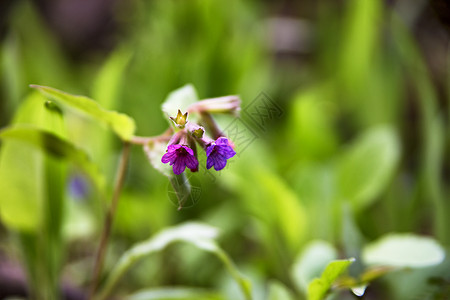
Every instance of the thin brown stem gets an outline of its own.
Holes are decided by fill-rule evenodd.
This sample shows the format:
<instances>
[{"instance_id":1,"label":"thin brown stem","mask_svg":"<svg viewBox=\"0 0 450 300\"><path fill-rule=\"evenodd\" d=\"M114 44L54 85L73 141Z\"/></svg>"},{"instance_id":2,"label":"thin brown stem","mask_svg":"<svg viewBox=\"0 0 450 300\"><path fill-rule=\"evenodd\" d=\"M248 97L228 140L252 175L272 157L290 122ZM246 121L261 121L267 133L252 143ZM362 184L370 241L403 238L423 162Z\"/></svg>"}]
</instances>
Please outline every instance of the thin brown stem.
<instances>
[{"instance_id":1,"label":"thin brown stem","mask_svg":"<svg viewBox=\"0 0 450 300\"><path fill-rule=\"evenodd\" d=\"M104 221L104 225L98 250L96 256L93 275L91 285L89 296L89 299L92 299L96 291L97 287L99 283L100 276L102 269L108 242L112 227L114 219L125 177L126 171L130 150L130 142L124 142L124 144L118 168L116 176L115 184L111 204L107 213Z\"/></svg>"},{"instance_id":2,"label":"thin brown stem","mask_svg":"<svg viewBox=\"0 0 450 300\"><path fill-rule=\"evenodd\" d=\"M144 146L151 142L166 141L170 140L170 139L173 134L173 128L169 127L165 132L158 136L149 137L133 136L129 141L129 143L134 144L140 145L144 145Z\"/></svg>"},{"instance_id":3,"label":"thin brown stem","mask_svg":"<svg viewBox=\"0 0 450 300\"><path fill-rule=\"evenodd\" d=\"M169 141L171 137L172 136L168 136L160 135L162 136L151 137L147 137L133 136L129 142L133 144L140 145L146 145L151 142L165 141Z\"/></svg>"}]
</instances>

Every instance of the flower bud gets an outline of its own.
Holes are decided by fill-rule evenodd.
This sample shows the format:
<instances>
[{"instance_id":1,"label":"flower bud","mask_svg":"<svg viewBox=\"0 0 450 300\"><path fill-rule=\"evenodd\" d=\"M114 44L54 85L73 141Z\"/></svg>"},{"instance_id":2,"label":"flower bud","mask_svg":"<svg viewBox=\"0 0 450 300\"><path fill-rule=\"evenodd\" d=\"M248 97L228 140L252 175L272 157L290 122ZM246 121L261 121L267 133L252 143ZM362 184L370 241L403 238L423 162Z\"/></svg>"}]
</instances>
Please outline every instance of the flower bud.
<instances>
[{"instance_id":1,"label":"flower bud","mask_svg":"<svg viewBox=\"0 0 450 300\"><path fill-rule=\"evenodd\" d=\"M196 138L202 138L205 131L203 127L195 123L189 122L188 122L186 126L186 130L192 135Z\"/></svg>"},{"instance_id":2,"label":"flower bud","mask_svg":"<svg viewBox=\"0 0 450 300\"><path fill-rule=\"evenodd\" d=\"M170 118L178 128L183 129L187 122L188 111L184 114L183 115L179 109L177 115L175 118L171 117Z\"/></svg>"},{"instance_id":3,"label":"flower bud","mask_svg":"<svg viewBox=\"0 0 450 300\"><path fill-rule=\"evenodd\" d=\"M219 113L232 114L237 116L239 114L241 101L238 96L226 96L224 97L214 98L202 100L192 104L187 108L187 112L196 112L200 113L204 112L211 113Z\"/></svg>"}]
</instances>

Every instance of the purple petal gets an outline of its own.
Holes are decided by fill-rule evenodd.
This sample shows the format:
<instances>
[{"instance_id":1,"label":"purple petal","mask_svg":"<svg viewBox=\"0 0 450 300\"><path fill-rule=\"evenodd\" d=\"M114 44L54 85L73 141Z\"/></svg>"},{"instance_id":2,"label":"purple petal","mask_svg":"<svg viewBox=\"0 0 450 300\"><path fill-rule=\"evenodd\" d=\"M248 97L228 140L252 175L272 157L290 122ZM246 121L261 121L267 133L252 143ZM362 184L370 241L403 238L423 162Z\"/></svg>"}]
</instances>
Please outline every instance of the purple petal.
<instances>
[{"instance_id":1,"label":"purple petal","mask_svg":"<svg viewBox=\"0 0 450 300\"><path fill-rule=\"evenodd\" d=\"M220 147L217 152L219 153L227 159L228 159L234 156L237 153L229 146L220 146Z\"/></svg>"},{"instance_id":2,"label":"purple petal","mask_svg":"<svg viewBox=\"0 0 450 300\"><path fill-rule=\"evenodd\" d=\"M217 171L222 170L226 165L227 161L224 157L220 155L217 155L213 157L214 163L214 169Z\"/></svg>"},{"instance_id":3,"label":"purple petal","mask_svg":"<svg viewBox=\"0 0 450 300\"><path fill-rule=\"evenodd\" d=\"M161 161L162 163L166 163L171 162L171 165L174 159L175 161L176 157L176 152L168 152L166 153L162 156Z\"/></svg>"},{"instance_id":4,"label":"purple petal","mask_svg":"<svg viewBox=\"0 0 450 300\"><path fill-rule=\"evenodd\" d=\"M207 147L206 151L206 155L209 157L210 156L212 151L214 150L215 146L216 145L212 144L211 145Z\"/></svg>"},{"instance_id":5,"label":"purple petal","mask_svg":"<svg viewBox=\"0 0 450 300\"><path fill-rule=\"evenodd\" d=\"M182 147L181 145L177 144L172 144L168 146L167 150L168 152L172 152Z\"/></svg>"},{"instance_id":6,"label":"purple petal","mask_svg":"<svg viewBox=\"0 0 450 300\"><path fill-rule=\"evenodd\" d=\"M185 162L186 166L190 169L197 169L199 164L197 159L192 155L185 157Z\"/></svg>"},{"instance_id":7,"label":"purple petal","mask_svg":"<svg viewBox=\"0 0 450 300\"><path fill-rule=\"evenodd\" d=\"M208 156L207 161L207 169L209 169L214 165L214 161L212 157L213 156Z\"/></svg>"},{"instance_id":8,"label":"purple petal","mask_svg":"<svg viewBox=\"0 0 450 300\"><path fill-rule=\"evenodd\" d=\"M178 157L178 159L176 159L174 165L173 163L173 168L174 174L178 175L184 172L186 166L184 158Z\"/></svg>"},{"instance_id":9,"label":"purple petal","mask_svg":"<svg viewBox=\"0 0 450 300\"><path fill-rule=\"evenodd\" d=\"M218 145L229 145L228 140L228 139L224 137L220 137L216 140L215 144Z\"/></svg>"},{"instance_id":10,"label":"purple petal","mask_svg":"<svg viewBox=\"0 0 450 300\"><path fill-rule=\"evenodd\" d=\"M194 153L192 149L187 146L182 146L190 155L194 155Z\"/></svg>"}]
</instances>

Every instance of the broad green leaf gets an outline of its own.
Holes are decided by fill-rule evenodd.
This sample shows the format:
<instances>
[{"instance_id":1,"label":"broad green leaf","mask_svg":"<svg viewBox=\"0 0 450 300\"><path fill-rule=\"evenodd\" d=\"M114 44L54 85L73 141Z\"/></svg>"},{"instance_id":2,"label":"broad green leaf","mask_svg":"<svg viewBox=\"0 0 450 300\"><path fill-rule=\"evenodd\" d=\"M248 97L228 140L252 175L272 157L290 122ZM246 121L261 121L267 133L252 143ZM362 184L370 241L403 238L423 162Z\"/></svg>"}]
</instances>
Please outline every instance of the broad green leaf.
<instances>
[{"instance_id":1,"label":"broad green leaf","mask_svg":"<svg viewBox=\"0 0 450 300\"><path fill-rule=\"evenodd\" d=\"M303 91L295 97L292 107L289 128L295 128L295 134L291 134L291 130L287 129L288 138L286 143L292 143L292 148L288 147L284 150L291 151L299 161L316 160L327 158L333 153L337 147L337 139L336 128L334 125L334 121L337 109L331 101L333 99L332 90L328 85L322 85L313 87ZM291 155L286 155L286 159L290 159Z\"/></svg>"},{"instance_id":2,"label":"broad green leaf","mask_svg":"<svg viewBox=\"0 0 450 300\"><path fill-rule=\"evenodd\" d=\"M105 184L103 176L99 172L96 165L91 161L86 153L69 142L56 135L51 132L39 129L38 127L21 125L10 127L0 130L0 138L4 140L14 140L23 142L33 146L58 159L64 159L72 161L87 173L94 182L99 190L102 190Z\"/></svg>"},{"instance_id":3,"label":"broad green leaf","mask_svg":"<svg viewBox=\"0 0 450 300\"><path fill-rule=\"evenodd\" d=\"M338 181L339 197L351 203L354 209L361 209L371 204L387 185L397 166L400 156L400 147L398 138L392 128L388 127L378 127L367 132L356 141L344 154L338 161L337 166L337 173L336 177Z\"/></svg>"},{"instance_id":4,"label":"broad green leaf","mask_svg":"<svg viewBox=\"0 0 450 300\"><path fill-rule=\"evenodd\" d=\"M91 117L95 120L108 125L118 136L124 140L129 140L133 135L135 131L135 123L133 119L126 115L115 111L109 111L102 108L98 103L91 99L84 96L72 95L50 87L35 85L30 85L30 87L35 88L41 92L47 97L58 102L60 102L85 114Z\"/></svg>"},{"instance_id":5,"label":"broad green leaf","mask_svg":"<svg viewBox=\"0 0 450 300\"><path fill-rule=\"evenodd\" d=\"M370 82L371 69L373 66L373 57L377 50L380 30L380 26L378 26L382 11L382 3L379 1L365 0L351 0L346 2L347 6L347 13L344 17L345 22L340 52L340 67L338 68L340 84L343 85L348 96L353 96L351 99L355 105L363 102L363 99L359 99L354 97L363 93L367 82Z\"/></svg>"},{"instance_id":6,"label":"broad green leaf","mask_svg":"<svg viewBox=\"0 0 450 300\"><path fill-rule=\"evenodd\" d=\"M45 185L45 159L44 155L41 151L19 141L12 140L2 142L0 157L0 215L5 225L14 229L19 230L37 232L43 220L43 209L44 203L47 197L47 191ZM62 135L61 122L61 116L53 111L47 109L44 105L45 99L37 93L33 93L22 104L14 117L13 124L26 124L30 126L38 126L43 129L51 131L55 134Z\"/></svg>"},{"instance_id":7,"label":"broad green leaf","mask_svg":"<svg viewBox=\"0 0 450 300\"><path fill-rule=\"evenodd\" d=\"M177 111L180 110L184 113L189 105L195 103L198 99L197 93L193 85L188 84L170 93L166 99L163 103L161 107L166 117L174 117L177 115Z\"/></svg>"},{"instance_id":8,"label":"broad green leaf","mask_svg":"<svg viewBox=\"0 0 450 300\"><path fill-rule=\"evenodd\" d=\"M308 289L308 300L319 300L324 299L327 294L332 287L334 283L338 278L339 276L343 274L354 261L352 257L351 259L340 260L336 260L329 263L323 272L320 278L316 278L309 284Z\"/></svg>"},{"instance_id":9,"label":"broad green leaf","mask_svg":"<svg viewBox=\"0 0 450 300\"><path fill-rule=\"evenodd\" d=\"M137 244L123 254L111 272L109 277L106 282L104 287L100 293L98 299L106 299L119 279L124 275L131 266L144 257L156 252L161 251L170 244L177 242L185 242L195 246L200 249L215 254L223 263L240 287L247 299L251 299L251 290L249 281L242 277L242 276L226 253L216 244L215 239L218 234L218 230L214 227L198 223L186 223L170 228L166 229L148 240Z\"/></svg>"},{"instance_id":10,"label":"broad green leaf","mask_svg":"<svg viewBox=\"0 0 450 300\"><path fill-rule=\"evenodd\" d=\"M9 139L2 142L0 158L0 212L3 223L11 229L17 231L22 252L26 260L26 268L28 273L30 293L40 299L59 299L59 275L63 258L63 244L61 228L64 220L66 165L64 161L58 160L31 145L36 139L19 130L8 130L1 132ZM31 126L47 132L56 139L63 139L65 135L64 125L61 112L45 104L45 97L34 91L23 103L17 112L12 123L16 126ZM17 135L20 139L14 139Z\"/></svg>"},{"instance_id":11,"label":"broad green leaf","mask_svg":"<svg viewBox=\"0 0 450 300\"><path fill-rule=\"evenodd\" d=\"M404 267L417 268L431 266L439 264L445 259L445 250L432 238L419 236L411 234L390 234L368 245L363 249L362 258L365 263L369 265L376 265L398 267Z\"/></svg>"},{"instance_id":12,"label":"broad green leaf","mask_svg":"<svg viewBox=\"0 0 450 300\"><path fill-rule=\"evenodd\" d=\"M122 90L126 69L132 56L132 52L127 49L123 49L121 48L116 51L107 59L97 75L96 79L93 84L92 92L92 96L103 108L110 109L116 107L116 103Z\"/></svg>"},{"instance_id":13,"label":"broad green leaf","mask_svg":"<svg viewBox=\"0 0 450 300\"><path fill-rule=\"evenodd\" d=\"M32 151L19 142L11 141L2 143L0 162L0 213L2 222L8 227L12 229L28 231L34 231L38 229L38 225L42 222L42 214L41 207L44 200L43 184L41 179L43 171L43 154L38 151Z\"/></svg>"},{"instance_id":14,"label":"broad green leaf","mask_svg":"<svg viewBox=\"0 0 450 300\"><path fill-rule=\"evenodd\" d=\"M292 256L297 254L300 246L309 230L309 215L307 215L302 202L287 183L270 168L273 158L266 150L263 144L259 144L259 141L254 141L252 146L251 153L247 153L247 151L230 164L230 172L222 172L223 180L220 181L224 183L232 190L239 194L244 201L243 203L250 214L256 216L261 226L265 227L264 230L259 230L258 234L265 235L262 237L272 255L278 255L272 246L275 242L281 248ZM260 163L264 160L264 164Z\"/></svg>"},{"instance_id":15,"label":"broad green leaf","mask_svg":"<svg viewBox=\"0 0 450 300\"><path fill-rule=\"evenodd\" d=\"M132 56L132 52L126 48L121 47L116 50L106 59L95 78L93 82L91 92L92 98L96 100L101 107L110 110L119 110L121 106L122 95L125 84L124 78L128 76L126 71ZM87 122L82 118L72 118L72 121L76 122L75 126L82 132L75 136L79 139L73 142L78 145L81 145L90 151L92 159L96 162L103 172L107 174L115 174L111 169L110 158L114 156L114 133L99 126L92 126L91 122ZM128 99L122 102L128 103Z\"/></svg>"},{"instance_id":16,"label":"broad green leaf","mask_svg":"<svg viewBox=\"0 0 450 300\"><path fill-rule=\"evenodd\" d=\"M260 169L262 170L255 170L254 175L265 196L270 203L271 201L271 209L276 222L285 238L291 250L296 252L303 238L306 231L307 221L308 217L299 199L280 177L277 176L273 173Z\"/></svg>"},{"instance_id":17,"label":"broad green leaf","mask_svg":"<svg viewBox=\"0 0 450 300\"><path fill-rule=\"evenodd\" d=\"M217 293L212 292L207 290L198 288L180 287L168 287L166 288L161 288L147 289L133 294L124 298L127 300L223 300L224 298Z\"/></svg>"},{"instance_id":18,"label":"broad green leaf","mask_svg":"<svg viewBox=\"0 0 450 300\"><path fill-rule=\"evenodd\" d=\"M324 241L314 241L306 245L303 251L296 260L292 268L292 276L298 288L306 292L309 284L313 279L319 277L321 273L331 261L337 259L338 254L336 249L330 244Z\"/></svg>"},{"instance_id":19,"label":"broad green leaf","mask_svg":"<svg viewBox=\"0 0 450 300\"><path fill-rule=\"evenodd\" d=\"M268 300L293 300L294 298L291 291L288 290L282 283L275 281L274 281L269 284L269 293Z\"/></svg>"}]
</instances>

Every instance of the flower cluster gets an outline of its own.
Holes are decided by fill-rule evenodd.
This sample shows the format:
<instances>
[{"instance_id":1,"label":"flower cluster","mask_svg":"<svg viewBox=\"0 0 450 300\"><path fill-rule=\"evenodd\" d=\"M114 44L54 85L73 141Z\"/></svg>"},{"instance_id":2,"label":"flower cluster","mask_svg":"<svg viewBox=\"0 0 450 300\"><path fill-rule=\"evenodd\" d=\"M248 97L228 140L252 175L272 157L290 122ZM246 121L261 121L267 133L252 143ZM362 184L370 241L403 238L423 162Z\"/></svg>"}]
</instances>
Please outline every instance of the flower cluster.
<instances>
[{"instance_id":1,"label":"flower cluster","mask_svg":"<svg viewBox=\"0 0 450 300\"><path fill-rule=\"evenodd\" d=\"M224 98L211 99L200 101L190 106L184 114L179 109L176 117L170 117L174 126L174 132L168 144L166 152L161 159L161 163L169 163L173 168L174 174L178 175L184 172L186 167L193 172L198 171L199 161L198 163L196 143L206 152L207 160L207 170L213 167L217 171L222 170L227 165L227 160L235 156L236 152L232 143L223 133L214 121L210 113L226 113L235 114L239 111L240 101L238 97L229 96ZM189 113L198 113L201 125L187 120ZM205 134L205 128L208 130L209 134Z\"/></svg>"}]
</instances>

